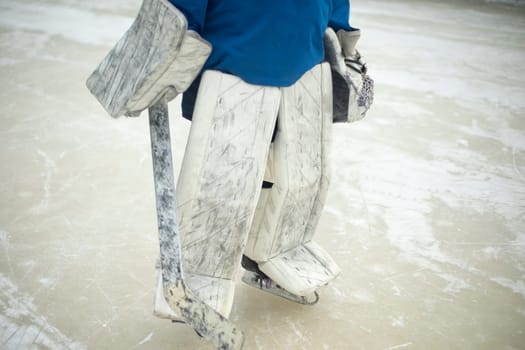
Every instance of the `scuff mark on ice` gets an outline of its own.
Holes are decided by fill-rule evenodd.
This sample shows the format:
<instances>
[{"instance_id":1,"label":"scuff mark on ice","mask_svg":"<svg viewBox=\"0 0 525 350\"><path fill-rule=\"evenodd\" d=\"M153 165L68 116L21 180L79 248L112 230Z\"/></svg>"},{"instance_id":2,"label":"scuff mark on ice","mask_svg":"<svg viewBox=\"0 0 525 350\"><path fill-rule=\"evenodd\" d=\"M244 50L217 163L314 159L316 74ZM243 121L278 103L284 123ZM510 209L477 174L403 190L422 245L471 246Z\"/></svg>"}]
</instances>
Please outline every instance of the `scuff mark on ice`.
<instances>
[{"instance_id":1,"label":"scuff mark on ice","mask_svg":"<svg viewBox=\"0 0 525 350\"><path fill-rule=\"evenodd\" d=\"M409 346L412 345L412 342L407 342L409 343L405 343L389 347L384 349L385 350L392 350L404 348Z\"/></svg>"},{"instance_id":2,"label":"scuff mark on ice","mask_svg":"<svg viewBox=\"0 0 525 350\"><path fill-rule=\"evenodd\" d=\"M52 177L56 170L56 163L52 160L48 154L40 149L37 149L37 153L43 158L45 165L45 171L42 175L44 179L43 189L44 193L43 197L40 203L34 210L39 214L46 210L48 207L50 196L50 189L51 185L50 185Z\"/></svg>"},{"instance_id":3,"label":"scuff mark on ice","mask_svg":"<svg viewBox=\"0 0 525 350\"><path fill-rule=\"evenodd\" d=\"M517 280L515 281L508 278L500 277L490 278L491 282L492 281L503 287L511 289L513 292L518 294L525 299L525 284L522 280Z\"/></svg>"},{"instance_id":4,"label":"scuff mark on ice","mask_svg":"<svg viewBox=\"0 0 525 350\"><path fill-rule=\"evenodd\" d=\"M2 274L0 274L0 326L2 336L0 339L0 347L3 349L27 349L36 347L40 348L77 350L86 349L84 345L78 342L72 340L60 332L60 330L50 324L46 318L39 313L30 296L24 293L19 291L17 286Z\"/></svg>"},{"instance_id":5,"label":"scuff mark on ice","mask_svg":"<svg viewBox=\"0 0 525 350\"><path fill-rule=\"evenodd\" d=\"M9 253L10 247L9 236L8 232L1 230L0 231L0 241L4 250L5 256L9 270L10 273L13 274L13 270L10 255L10 251Z\"/></svg>"},{"instance_id":6,"label":"scuff mark on ice","mask_svg":"<svg viewBox=\"0 0 525 350\"><path fill-rule=\"evenodd\" d=\"M143 340L138 343L138 345L142 345L148 342L153 338L153 334L155 333L151 332L143 339Z\"/></svg>"}]
</instances>

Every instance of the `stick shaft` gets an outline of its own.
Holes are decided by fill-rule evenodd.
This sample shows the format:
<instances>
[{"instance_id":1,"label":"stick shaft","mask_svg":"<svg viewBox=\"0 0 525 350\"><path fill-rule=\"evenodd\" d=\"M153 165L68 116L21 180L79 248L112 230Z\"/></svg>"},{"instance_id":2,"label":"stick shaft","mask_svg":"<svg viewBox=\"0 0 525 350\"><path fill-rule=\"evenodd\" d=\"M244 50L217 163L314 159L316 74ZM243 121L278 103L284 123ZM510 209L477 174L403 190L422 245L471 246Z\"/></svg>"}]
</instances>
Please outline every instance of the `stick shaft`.
<instances>
[{"instance_id":1,"label":"stick shaft","mask_svg":"<svg viewBox=\"0 0 525 350\"><path fill-rule=\"evenodd\" d=\"M151 143L155 188L160 250L160 258L162 270L163 286L170 286L176 284L183 279L181 261L181 256L180 237L176 214L176 206L175 189L172 158L168 108L167 104L163 98L161 100L149 108L149 120L151 139Z\"/></svg>"}]
</instances>

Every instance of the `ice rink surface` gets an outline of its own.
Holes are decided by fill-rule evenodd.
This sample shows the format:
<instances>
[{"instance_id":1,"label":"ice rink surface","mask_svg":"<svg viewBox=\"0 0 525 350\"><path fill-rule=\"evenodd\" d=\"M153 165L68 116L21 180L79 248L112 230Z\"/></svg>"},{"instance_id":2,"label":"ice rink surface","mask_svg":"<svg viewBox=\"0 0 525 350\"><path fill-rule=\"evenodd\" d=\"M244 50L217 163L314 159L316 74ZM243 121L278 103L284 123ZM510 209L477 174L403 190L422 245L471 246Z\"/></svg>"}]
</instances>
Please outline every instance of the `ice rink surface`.
<instances>
[{"instance_id":1,"label":"ice rink surface","mask_svg":"<svg viewBox=\"0 0 525 350\"><path fill-rule=\"evenodd\" d=\"M246 349L525 349L525 8L516 1L480 1L454 2L382 0L378 1L353 0L352 24L363 29L360 48L376 81L376 101L368 117L358 123L334 126L332 186L316 240L331 253L344 272L336 281L321 290L321 301L313 307L299 306L239 284L231 318L246 332ZM158 253L153 185L147 118L111 120L85 87L85 79L133 20L141 2L137 0L82 1L78 0L0 0L0 341L0 349L212 349L189 328L154 318L151 313L154 285L154 265ZM170 103L176 161L179 165L190 124L179 117L179 100Z\"/></svg>"}]
</instances>

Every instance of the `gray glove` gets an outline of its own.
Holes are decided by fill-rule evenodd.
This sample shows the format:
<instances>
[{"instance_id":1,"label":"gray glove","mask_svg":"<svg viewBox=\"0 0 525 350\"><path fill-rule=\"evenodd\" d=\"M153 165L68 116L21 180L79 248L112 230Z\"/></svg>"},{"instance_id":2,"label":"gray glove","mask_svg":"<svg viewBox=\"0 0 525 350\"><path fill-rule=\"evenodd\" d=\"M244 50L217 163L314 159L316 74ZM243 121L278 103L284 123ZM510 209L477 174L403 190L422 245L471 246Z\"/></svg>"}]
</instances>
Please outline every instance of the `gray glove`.
<instances>
[{"instance_id":1,"label":"gray glove","mask_svg":"<svg viewBox=\"0 0 525 350\"><path fill-rule=\"evenodd\" d=\"M334 122L351 122L359 120L365 116L373 101L373 92L374 82L367 73L367 67L360 54L356 49L356 44L360 36L360 30L347 31L341 30L336 33L329 27L325 34L325 58L330 64L332 72L333 94L334 101L333 106L333 118Z\"/></svg>"}]
</instances>

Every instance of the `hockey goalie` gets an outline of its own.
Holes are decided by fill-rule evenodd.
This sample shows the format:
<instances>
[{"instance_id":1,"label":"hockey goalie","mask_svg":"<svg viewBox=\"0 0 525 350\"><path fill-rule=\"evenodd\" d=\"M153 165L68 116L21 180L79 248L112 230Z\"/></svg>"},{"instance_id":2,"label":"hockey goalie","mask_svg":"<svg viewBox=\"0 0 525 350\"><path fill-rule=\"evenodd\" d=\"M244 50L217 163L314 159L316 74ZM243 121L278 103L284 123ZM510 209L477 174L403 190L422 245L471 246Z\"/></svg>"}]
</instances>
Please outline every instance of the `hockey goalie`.
<instances>
[{"instance_id":1,"label":"hockey goalie","mask_svg":"<svg viewBox=\"0 0 525 350\"><path fill-rule=\"evenodd\" d=\"M314 304L318 299L317 290L338 276L339 268L328 252L315 242L316 230L324 205L330 180L330 147L331 127L334 122L349 122L363 118L373 100L373 83L355 46L361 32L349 24L350 0L255 1L250 0L144 0L135 22L88 79L87 85L111 116L137 116L144 110L149 109L159 225L160 257L159 276L154 311L157 316L188 323L219 348L242 348L242 337L229 337L227 333L237 333L237 328L227 328L234 297L236 277L242 273L244 283L302 304ZM182 115L192 121L178 183L173 183L166 103L182 93ZM225 328L221 334L217 329L222 324Z\"/></svg>"}]
</instances>

